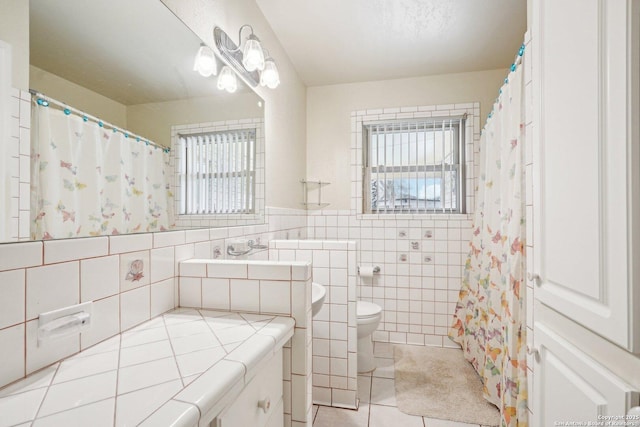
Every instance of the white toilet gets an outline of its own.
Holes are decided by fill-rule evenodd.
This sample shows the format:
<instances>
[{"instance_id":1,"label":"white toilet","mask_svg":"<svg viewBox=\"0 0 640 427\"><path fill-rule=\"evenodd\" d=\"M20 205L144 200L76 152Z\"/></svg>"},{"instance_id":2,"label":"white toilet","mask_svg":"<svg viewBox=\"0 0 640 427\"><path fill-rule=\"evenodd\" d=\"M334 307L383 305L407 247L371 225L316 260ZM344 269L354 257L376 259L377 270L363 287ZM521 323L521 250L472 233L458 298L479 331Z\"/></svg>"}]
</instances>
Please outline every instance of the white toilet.
<instances>
[{"instance_id":1,"label":"white toilet","mask_svg":"<svg viewBox=\"0 0 640 427\"><path fill-rule=\"evenodd\" d=\"M356 305L357 321L357 332L358 344L357 349L358 373L364 373L373 371L376 367L373 352L372 334L377 328L380 322L382 313L382 308L378 305L374 303L363 301L357 301Z\"/></svg>"}]
</instances>

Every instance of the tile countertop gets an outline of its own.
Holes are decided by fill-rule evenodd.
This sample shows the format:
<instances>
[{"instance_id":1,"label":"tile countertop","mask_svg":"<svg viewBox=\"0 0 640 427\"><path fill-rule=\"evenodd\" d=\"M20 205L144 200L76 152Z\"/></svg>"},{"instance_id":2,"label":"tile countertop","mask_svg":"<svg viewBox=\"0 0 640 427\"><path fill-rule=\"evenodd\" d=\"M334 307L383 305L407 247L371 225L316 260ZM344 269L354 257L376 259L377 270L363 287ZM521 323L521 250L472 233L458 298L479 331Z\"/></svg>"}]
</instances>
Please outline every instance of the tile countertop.
<instances>
[{"instance_id":1,"label":"tile countertop","mask_svg":"<svg viewBox=\"0 0 640 427\"><path fill-rule=\"evenodd\" d=\"M177 309L153 319L35 373L0 390L0 426L135 426L197 426L201 421L209 421L234 400L244 387L260 369L262 361L282 347L293 334L294 320L287 317L191 309Z\"/></svg>"}]
</instances>

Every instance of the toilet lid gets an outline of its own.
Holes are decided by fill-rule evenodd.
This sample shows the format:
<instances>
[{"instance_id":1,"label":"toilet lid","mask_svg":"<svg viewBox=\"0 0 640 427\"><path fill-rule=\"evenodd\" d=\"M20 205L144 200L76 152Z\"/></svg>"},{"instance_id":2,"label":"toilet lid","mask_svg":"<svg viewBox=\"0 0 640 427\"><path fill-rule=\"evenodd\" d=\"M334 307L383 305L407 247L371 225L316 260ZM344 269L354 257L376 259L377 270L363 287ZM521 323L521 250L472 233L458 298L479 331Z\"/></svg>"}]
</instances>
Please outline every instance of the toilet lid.
<instances>
[{"instance_id":1,"label":"toilet lid","mask_svg":"<svg viewBox=\"0 0 640 427\"><path fill-rule=\"evenodd\" d=\"M377 304L365 301L357 301L356 307L357 317L361 318L364 317L369 317L378 315L383 309Z\"/></svg>"}]
</instances>

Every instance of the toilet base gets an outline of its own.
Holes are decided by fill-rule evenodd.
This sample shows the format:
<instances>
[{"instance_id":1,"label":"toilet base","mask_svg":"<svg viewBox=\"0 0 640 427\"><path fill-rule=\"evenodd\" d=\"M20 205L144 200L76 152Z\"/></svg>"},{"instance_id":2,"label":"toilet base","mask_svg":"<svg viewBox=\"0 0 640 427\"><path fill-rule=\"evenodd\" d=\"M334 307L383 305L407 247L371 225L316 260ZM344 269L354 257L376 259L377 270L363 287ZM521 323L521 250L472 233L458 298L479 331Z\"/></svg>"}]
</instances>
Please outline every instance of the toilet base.
<instances>
[{"instance_id":1,"label":"toilet base","mask_svg":"<svg viewBox=\"0 0 640 427\"><path fill-rule=\"evenodd\" d=\"M371 334L366 336L358 339L357 352L358 373L366 373L374 371L376 368L374 356L373 351L373 344Z\"/></svg>"}]
</instances>

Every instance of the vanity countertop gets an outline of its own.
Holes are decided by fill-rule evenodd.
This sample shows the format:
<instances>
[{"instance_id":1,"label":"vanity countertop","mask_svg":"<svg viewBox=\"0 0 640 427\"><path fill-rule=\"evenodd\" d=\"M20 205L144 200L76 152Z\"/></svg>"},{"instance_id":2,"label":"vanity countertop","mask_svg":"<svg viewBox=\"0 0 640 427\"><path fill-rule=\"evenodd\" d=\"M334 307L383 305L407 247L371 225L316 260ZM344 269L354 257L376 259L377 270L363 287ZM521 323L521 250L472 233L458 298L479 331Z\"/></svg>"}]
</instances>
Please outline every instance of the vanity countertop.
<instances>
[{"instance_id":1,"label":"vanity countertop","mask_svg":"<svg viewBox=\"0 0 640 427\"><path fill-rule=\"evenodd\" d=\"M210 420L234 400L243 388L261 368L261 363L282 347L293 334L294 320L288 317L180 308L153 319L35 373L0 390L0 426L143 426L197 426L201 419Z\"/></svg>"}]
</instances>

